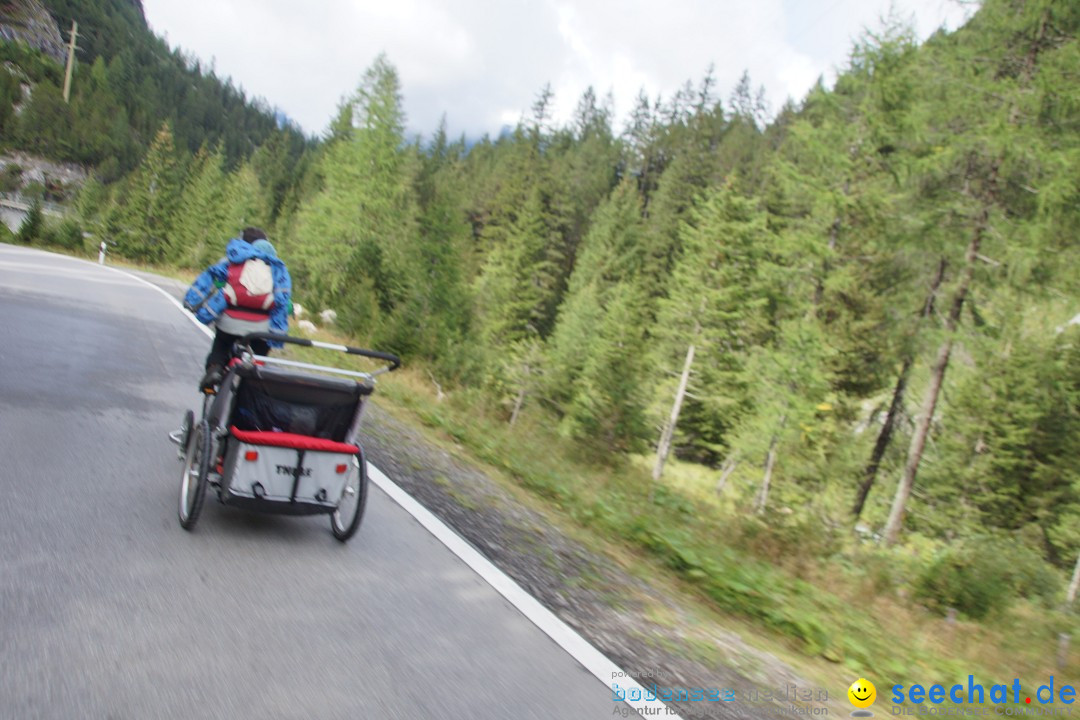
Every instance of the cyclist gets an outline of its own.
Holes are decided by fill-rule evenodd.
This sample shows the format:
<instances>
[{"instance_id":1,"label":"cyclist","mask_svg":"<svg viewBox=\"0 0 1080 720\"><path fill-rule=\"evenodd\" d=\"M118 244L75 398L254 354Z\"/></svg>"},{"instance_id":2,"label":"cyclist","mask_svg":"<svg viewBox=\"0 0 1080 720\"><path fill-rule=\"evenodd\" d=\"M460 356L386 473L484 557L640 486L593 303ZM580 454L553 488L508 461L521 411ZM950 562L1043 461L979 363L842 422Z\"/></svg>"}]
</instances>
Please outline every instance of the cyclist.
<instances>
[{"instance_id":1,"label":"cyclist","mask_svg":"<svg viewBox=\"0 0 1080 720\"><path fill-rule=\"evenodd\" d=\"M245 334L257 332L273 332L287 334L289 315L291 311L291 279L286 267L261 229L249 226L243 230L241 237L231 239L227 244L225 257L202 272L185 295L184 306L204 324L215 326L215 337L205 363L205 374L200 383L200 390L211 393L221 382L235 342ZM251 344L252 351L259 355L266 355L271 347L281 347L282 343L274 341L254 340Z\"/></svg>"}]
</instances>

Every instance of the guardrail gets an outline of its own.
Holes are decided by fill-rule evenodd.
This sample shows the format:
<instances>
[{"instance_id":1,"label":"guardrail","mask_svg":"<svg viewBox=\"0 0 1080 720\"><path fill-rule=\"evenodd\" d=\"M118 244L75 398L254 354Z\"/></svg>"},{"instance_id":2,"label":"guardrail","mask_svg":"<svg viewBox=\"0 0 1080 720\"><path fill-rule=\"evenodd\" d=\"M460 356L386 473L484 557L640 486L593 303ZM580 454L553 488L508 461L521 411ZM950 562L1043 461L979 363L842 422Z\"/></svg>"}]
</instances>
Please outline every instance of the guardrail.
<instances>
[{"instance_id":1,"label":"guardrail","mask_svg":"<svg viewBox=\"0 0 1080 720\"><path fill-rule=\"evenodd\" d=\"M34 202L23 197L17 193L5 192L0 192L0 204L22 211L28 211ZM65 206L47 201L41 201L41 207L43 212L56 216L62 216L66 214L67 210Z\"/></svg>"}]
</instances>

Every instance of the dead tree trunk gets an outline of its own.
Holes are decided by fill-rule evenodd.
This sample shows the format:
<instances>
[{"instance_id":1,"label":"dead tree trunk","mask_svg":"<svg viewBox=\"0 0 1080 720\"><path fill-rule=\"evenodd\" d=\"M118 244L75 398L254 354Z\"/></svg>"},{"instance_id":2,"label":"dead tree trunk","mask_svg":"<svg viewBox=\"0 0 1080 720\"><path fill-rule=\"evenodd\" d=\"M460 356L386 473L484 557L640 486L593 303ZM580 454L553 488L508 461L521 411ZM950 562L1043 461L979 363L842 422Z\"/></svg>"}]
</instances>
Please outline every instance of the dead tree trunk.
<instances>
[{"instance_id":1,"label":"dead tree trunk","mask_svg":"<svg viewBox=\"0 0 1080 720\"><path fill-rule=\"evenodd\" d=\"M755 512L760 515L764 512L767 502L771 482L771 478L775 463L775 449L778 437L774 436L771 441L767 456L764 474L762 484L756 501Z\"/></svg>"},{"instance_id":2,"label":"dead tree trunk","mask_svg":"<svg viewBox=\"0 0 1080 720\"><path fill-rule=\"evenodd\" d=\"M774 435L771 441L767 455L762 484L755 502L755 513L759 514L763 513L767 504L773 470L775 465L776 449L778 438Z\"/></svg>"},{"instance_id":3,"label":"dead tree trunk","mask_svg":"<svg viewBox=\"0 0 1080 720\"><path fill-rule=\"evenodd\" d=\"M688 348L674 403L669 417L664 427L658 444L656 460L652 475L653 483L658 482L662 475L663 468L671 448L673 437L686 393L695 353L695 346L692 342Z\"/></svg>"},{"instance_id":4,"label":"dead tree trunk","mask_svg":"<svg viewBox=\"0 0 1080 720\"><path fill-rule=\"evenodd\" d=\"M1072 576L1066 595L1066 605L1072 605L1075 600L1078 589L1080 589L1080 553L1078 553L1077 561Z\"/></svg>"},{"instance_id":5,"label":"dead tree trunk","mask_svg":"<svg viewBox=\"0 0 1080 720\"><path fill-rule=\"evenodd\" d=\"M904 360L884 423L876 441L870 460L864 471L863 480L859 488L853 509L853 514L856 521L860 516L869 493L875 483L880 464L888 447L902 408L908 380L913 361L912 355L908 355ZM929 293L920 312L920 321L932 314L937 293L943 280L946 264L944 259L940 262Z\"/></svg>"},{"instance_id":6,"label":"dead tree trunk","mask_svg":"<svg viewBox=\"0 0 1080 720\"><path fill-rule=\"evenodd\" d=\"M898 486L883 533L885 543L892 546L898 540L907 503L919 468L952 350L964 303L972 281L978 253L987 228L989 217L989 207L985 204L977 219L966 254L964 273L953 297L949 313L946 319L946 336L939 349L931 371L930 383L926 391L914 433L912 437L902 478Z\"/></svg>"},{"instance_id":7,"label":"dead tree trunk","mask_svg":"<svg viewBox=\"0 0 1080 720\"><path fill-rule=\"evenodd\" d=\"M785 414L780 420L779 426L771 439L769 449L767 453L765 468L761 487L757 496L754 509L757 514L763 513L767 504L771 484L771 480L776 460L776 448L787 419Z\"/></svg>"},{"instance_id":8,"label":"dead tree trunk","mask_svg":"<svg viewBox=\"0 0 1080 720\"><path fill-rule=\"evenodd\" d=\"M532 366L533 360L531 359L536 349L532 349L535 350L525 357L520 367L520 383L518 392L515 399L509 423L511 427L517 422L525 400L533 389L534 385L532 378L533 371Z\"/></svg>"},{"instance_id":9,"label":"dead tree trunk","mask_svg":"<svg viewBox=\"0 0 1080 720\"><path fill-rule=\"evenodd\" d=\"M437 402L442 402L445 396L445 393L441 385L437 380L430 370L428 370L427 373L437 392Z\"/></svg>"},{"instance_id":10,"label":"dead tree trunk","mask_svg":"<svg viewBox=\"0 0 1080 720\"><path fill-rule=\"evenodd\" d=\"M526 389L523 385L516 397L509 422L511 427L516 423L526 395Z\"/></svg>"},{"instance_id":11,"label":"dead tree trunk","mask_svg":"<svg viewBox=\"0 0 1080 720\"><path fill-rule=\"evenodd\" d=\"M715 491L718 495L723 493L727 482L730 476L738 466L737 454L733 454L727 458L721 468L721 473L716 486Z\"/></svg>"}]
</instances>

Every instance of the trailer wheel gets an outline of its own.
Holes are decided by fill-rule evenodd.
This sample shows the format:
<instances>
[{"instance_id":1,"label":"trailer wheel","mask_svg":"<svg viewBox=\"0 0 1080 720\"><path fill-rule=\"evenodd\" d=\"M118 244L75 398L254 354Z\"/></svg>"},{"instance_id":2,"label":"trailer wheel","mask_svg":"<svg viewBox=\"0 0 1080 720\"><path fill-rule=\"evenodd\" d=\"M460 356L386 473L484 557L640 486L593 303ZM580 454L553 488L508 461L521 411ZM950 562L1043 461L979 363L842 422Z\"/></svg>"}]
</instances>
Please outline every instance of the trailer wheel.
<instances>
[{"instance_id":1,"label":"trailer wheel","mask_svg":"<svg viewBox=\"0 0 1080 720\"><path fill-rule=\"evenodd\" d=\"M349 473L349 479L340 498L337 509L331 514L331 529L335 538L342 542L348 541L356 532L359 527L365 510L369 483L366 467L366 462L361 451L353 458L355 472Z\"/></svg>"}]
</instances>

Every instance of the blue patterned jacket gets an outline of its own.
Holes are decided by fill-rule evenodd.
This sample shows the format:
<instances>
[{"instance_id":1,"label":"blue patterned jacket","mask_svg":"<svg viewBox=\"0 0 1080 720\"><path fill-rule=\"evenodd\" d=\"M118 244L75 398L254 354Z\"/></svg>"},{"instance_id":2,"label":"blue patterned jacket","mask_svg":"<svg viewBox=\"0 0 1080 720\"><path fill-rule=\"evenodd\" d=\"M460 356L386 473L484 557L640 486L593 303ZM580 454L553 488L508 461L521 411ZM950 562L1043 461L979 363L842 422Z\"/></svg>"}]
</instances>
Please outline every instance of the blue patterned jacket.
<instances>
[{"instance_id":1,"label":"blue patterned jacket","mask_svg":"<svg viewBox=\"0 0 1080 720\"><path fill-rule=\"evenodd\" d=\"M225 257L202 272L186 293L183 306L193 311L199 321L208 325L212 324L227 307L226 297L220 290L227 277L229 265L255 258L261 259L270 265L274 281L274 304L270 312L270 328L272 332L287 334L291 301L291 278L285 265L279 258L268 243L258 248L239 238L233 238L227 244ZM282 347L282 342L270 342L272 347Z\"/></svg>"}]
</instances>

